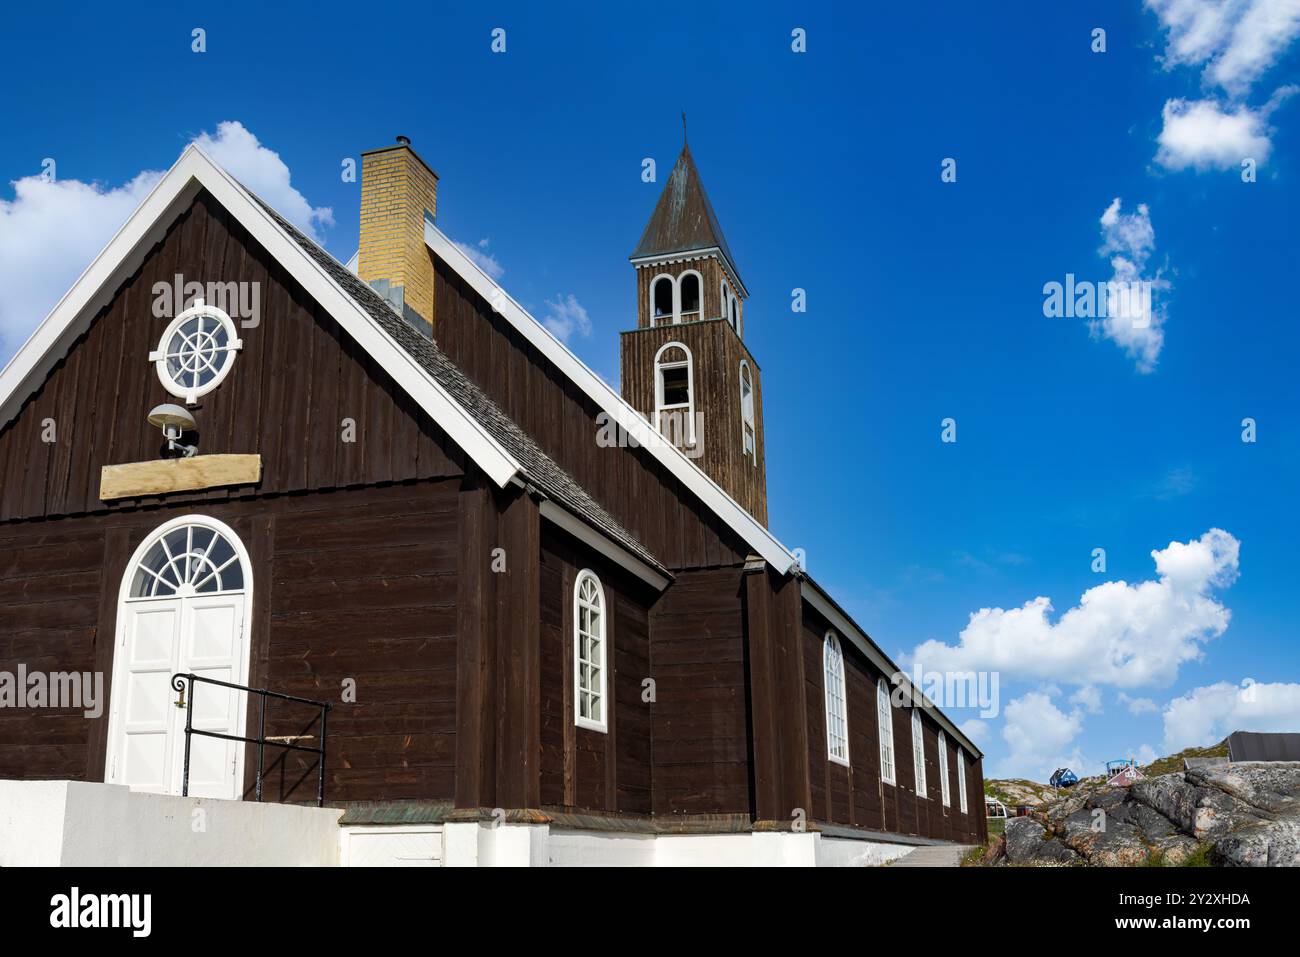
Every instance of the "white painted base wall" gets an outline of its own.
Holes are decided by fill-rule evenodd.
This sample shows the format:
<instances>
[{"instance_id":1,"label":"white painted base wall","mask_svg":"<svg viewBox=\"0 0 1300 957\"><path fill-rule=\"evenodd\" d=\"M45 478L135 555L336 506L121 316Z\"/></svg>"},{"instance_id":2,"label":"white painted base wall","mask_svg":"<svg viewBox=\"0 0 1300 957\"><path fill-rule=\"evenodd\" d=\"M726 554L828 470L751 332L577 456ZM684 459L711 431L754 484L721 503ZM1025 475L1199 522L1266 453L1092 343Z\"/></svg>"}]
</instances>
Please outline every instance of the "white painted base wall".
<instances>
[{"instance_id":1,"label":"white painted base wall","mask_svg":"<svg viewBox=\"0 0 1300 957\"><path fill-rule=\"evenodd\" d=\"M338 825L342 810L131 792L126 786L72 781L26 782L0 781L0 866L456 866L777 867L878 866L911 852L909 845L825 837L819 833L764 832L733 834L661 835L571 830L540 824L455 823L415 825Z\"/></svg>"},{"instance_id":2,"label":"white painted base wall","mask_svg":"<svg viewBox=\"0 0 1300 957\"><path fill-rule=\"evenodd\" d=\"M339 861L339 809L333 809L132 792L127 786L73 781L0 781L0 866L336 866Z\"/></svg>"}]
</instances>

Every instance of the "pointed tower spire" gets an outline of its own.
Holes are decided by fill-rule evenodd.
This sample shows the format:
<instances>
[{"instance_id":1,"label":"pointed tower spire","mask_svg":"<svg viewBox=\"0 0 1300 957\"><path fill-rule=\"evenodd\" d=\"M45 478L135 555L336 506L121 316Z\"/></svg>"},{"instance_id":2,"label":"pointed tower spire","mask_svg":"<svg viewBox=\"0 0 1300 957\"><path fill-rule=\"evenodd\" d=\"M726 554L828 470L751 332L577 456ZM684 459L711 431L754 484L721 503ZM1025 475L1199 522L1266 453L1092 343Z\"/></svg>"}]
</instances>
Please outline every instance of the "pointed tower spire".
<instances>
[{"instance_id":1,"label":"pointed tower spire","mask_svg":"<svg viewBox=\"0 0 1300 957\"><path fill-rule=\"evenodd\" d=\"M719 251L737 281L740 295L748 296L736 269L735 262L694 163L688 144L685 143L638 244L630 257L633 262L674 253L715 249Z\"/></svg>"}]
</instances>

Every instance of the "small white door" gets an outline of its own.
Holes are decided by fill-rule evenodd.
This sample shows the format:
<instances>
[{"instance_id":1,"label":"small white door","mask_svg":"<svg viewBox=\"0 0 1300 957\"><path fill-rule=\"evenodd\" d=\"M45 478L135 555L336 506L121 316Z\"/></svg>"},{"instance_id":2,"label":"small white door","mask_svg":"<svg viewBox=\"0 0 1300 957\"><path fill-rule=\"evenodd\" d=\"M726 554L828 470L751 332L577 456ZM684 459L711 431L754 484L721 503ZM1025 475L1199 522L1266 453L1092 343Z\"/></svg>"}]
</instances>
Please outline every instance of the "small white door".
<instances>
[{"instance_id":1,"label":"small white door","mask_svg":"<svg viewBox=\"0 0 1300 957\"><path fill-rule=\"evenodd\" d=\"M189 517L164 524L137 552L124 580L119 608L119 640L115 650L106 781L156 793L181 794L183 784L186 710L184 696L172 686L173 675L191 673L201 677L241 685L247 682L248 646L245 635L249 605L245 553L231 530L211 519ZM195 734L190 736L189 793L193 796L240 798L244 744ZM193 692L192 717L193 729L240 736L245 734L246 693L196 681Z\"/></svg>"}]
</instances>

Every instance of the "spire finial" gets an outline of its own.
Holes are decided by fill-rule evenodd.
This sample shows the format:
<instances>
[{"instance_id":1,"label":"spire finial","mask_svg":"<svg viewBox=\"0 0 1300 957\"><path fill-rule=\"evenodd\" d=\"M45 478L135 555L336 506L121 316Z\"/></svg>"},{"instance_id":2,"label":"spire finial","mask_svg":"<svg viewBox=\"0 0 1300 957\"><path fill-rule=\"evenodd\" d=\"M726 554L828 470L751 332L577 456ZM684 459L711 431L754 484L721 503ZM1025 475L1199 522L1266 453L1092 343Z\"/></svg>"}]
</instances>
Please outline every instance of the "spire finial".
<instances>
[{"instance_id":1,"label":"spire finial","mask_svg":"<svg viewBox=\"0 0 1300 957\"><path fill-rule=\"evenodd\" d=\"M684 146L688 144L687 131L686 118L686 114L684 109L681 114L683 127L683 140Z\"/></svg>"}]
</instances>

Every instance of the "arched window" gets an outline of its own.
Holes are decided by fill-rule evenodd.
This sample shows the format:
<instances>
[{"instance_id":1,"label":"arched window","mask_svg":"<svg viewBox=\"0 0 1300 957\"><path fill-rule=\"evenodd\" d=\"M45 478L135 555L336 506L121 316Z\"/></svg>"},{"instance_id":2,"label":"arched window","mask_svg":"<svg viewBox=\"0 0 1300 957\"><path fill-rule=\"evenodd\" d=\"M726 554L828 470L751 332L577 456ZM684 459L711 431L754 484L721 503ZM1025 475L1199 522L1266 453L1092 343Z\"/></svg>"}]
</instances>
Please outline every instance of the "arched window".
<instances>
[{"instance_id":1,"label":"arched window","mask_svg":"<svg viewBox=\"0 0 1300 957\"><path fill-rule=\"evenodd\" d=\"M677 342L669 342L660 347L655 357L656 402L655 423L660 432L675 445L694 446L695 440L693 365L691 353L685 345Z\"/></svg>"},{"instance_id":2,"label":"arched window","mask_svg":"<svg viewBox=\"0 0 1300 957\"><path fill-rule=\"evenodd\" d=\"M242 591L244 587L243 567L238 552L220 531L202 524L184 524L167 531L158 538L138 562L130 591L130 598L159 598L199 594L214 594Z\"/></svg>"},{"instance_id":3,"label":"arched window","mask_svg":"<svg viewBox=\"0 0 1300 957\"><path fill-rule=\"evenodd\" d=\"M603 732L607 730L606 708L607 704L607 662L605 604L603 589L597 576L589 570L583 570L576 578L574 596L574 686L575 722L577 726Z\"/></svg>"},{"instance_id":4,"label":"arched window","mask_svg":"<svg viewBox=\"0 0 1300 957\"><path fill-rule=\"evenodd\" d=\"M877 685L878 735L879 741L881 776L884 783L895 784L894 743L892 720L892 710L888 688L885 680L882 676Z\"/></svg>"},{"instance_id":5,"label":"arched window","mask_svg":"<svg viewBox=\"0 0 1300 957\"><path fill-rule=\"evenodd\" d=\"M678 316L678 321L683 322L702 319L702 286L700 274L694 271L686 271L678 278L680 306Z\"/></svg>"},{"instance_id":6,"label":"arched window","mask_svg":"<svg viewBox=\"0 0 1300 957\"><path fill-rule=\"evenodd\" d=\"M722 318L727 319L729 315L729 297L730 295L725 278L719 282L720 284L719 314Z\"/></svg>"},{"instance_id":7,"label":"arched window","mask_svg":"<svg viewBox=\"0 0 1300 957\"><path fill-rule=\"evenodd\" d=\"M672 276L664 274L654 278L650 286L651 326L674 321L674 307L675 285Z\"/></svg>"},{"instance_id":8,"label":"arched window","mask_svg":"<svg viewBox=\"0 0 1300 957\"><path fill-rule=\"evenodd\" d=\"M942 802L945 806L950 806L951 801L948 774L948 766L946 738L942 729L938 734L939 767Z\"/></svg>"},{"instance_id":9,"label":"arched window","mask_svg":"<svg viewBox=\"0 0 1300 957\"><path fill-rule=\"evenodd\" d=\"M730 323L737 333L741 335L742 331L740 324L739 301L734 295L730 295L728 307L729 312L728 317Z\"/></svg>"},{"instance_id":10,"label":"arched window","mask_svg":"<svg viewBox=\"0 0 1300 957\"><path fill-rule=\"evenodd\" d=\"M828 631L824 636L823 651L824 691L828 759L849 766L849 750L847 724L846 693L843 656L837 636L833 631Z\"/></svg>"},{"instance_id":11,"label":"arched window","mask_svg":"<svg viewBox=\"0 0 1300 957\"><path fill-rule=\"evenodd\" d=\"M921 709L913 707L911 719L912 741L915 785L918 796L923 798L927 796L926 771L925 767L923 729L921 714Z\"/></svg>"},{"instance_id":12,"label":"arched window","mask_svg":"<svg viewBox=\"0 0 1300 957\"><path fill-rule=\"evenodd\" d=\"M740 391L740 405L742 428L742 454L751 457L753 465L756 466L756 435L754 421L754 403L752 374L747 360L742 360L739 369Z\"/></svg>"},{"instance_id":13,"label":"arched window","mask_svg":"<svg viewBox=\"0 0 1300 957\"><path fill-rule=\"evenodd\" d=\"M968 814L967 792L964 753L959 744L956 751L957 768L958 772L959 802L961 813Z\"/></svg>"}]
</instances>

